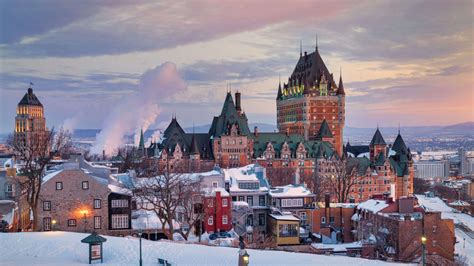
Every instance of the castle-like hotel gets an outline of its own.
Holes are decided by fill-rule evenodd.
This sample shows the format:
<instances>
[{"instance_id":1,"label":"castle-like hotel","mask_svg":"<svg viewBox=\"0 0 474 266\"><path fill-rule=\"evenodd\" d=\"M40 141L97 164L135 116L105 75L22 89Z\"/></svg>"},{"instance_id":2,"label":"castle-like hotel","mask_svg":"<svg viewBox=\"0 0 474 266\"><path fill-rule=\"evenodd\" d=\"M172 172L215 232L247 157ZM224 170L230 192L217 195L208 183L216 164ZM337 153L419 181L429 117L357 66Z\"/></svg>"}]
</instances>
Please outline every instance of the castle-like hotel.
<instances>
[{"instance_id":1,"label":"castle-like hotel","mask_svg":"<svg viewBox=\"0 0 474 266\"><path fill-rule=\"evenodd\" d=\"M247 116L243 111L240 92L235 92L235 100L228 91L221 112L213 118L211 127L207 133L186 133L174 116L163 135L162 143L152 142L148 149L144 145L142 134L139 149L144 156L163 165L168 165L173 169L179 168L183 171L199 172L209 170L216 166L227 168L242 166L252 163L258 163L266 168L272 186L304 182L314 189L318 186L315 176L327 175L333 171L330 161L347 157L348 164L358 169L353 173L360 176L350 193L350 200L357 202L376 196L399 198L413 194L414 167L410 152L399 133L393 145L387 145L378 127L369 146L361 146L343 145L343 133L345 118L345 92L341 74L337 85L321 57L317 48L310 54L300 52L300 56L293 72L286 83L278 85L276 100L277 110L277 125L279 132L260 132L256 126L253 131L249 128Z\"/></svg>"}]
</instances>

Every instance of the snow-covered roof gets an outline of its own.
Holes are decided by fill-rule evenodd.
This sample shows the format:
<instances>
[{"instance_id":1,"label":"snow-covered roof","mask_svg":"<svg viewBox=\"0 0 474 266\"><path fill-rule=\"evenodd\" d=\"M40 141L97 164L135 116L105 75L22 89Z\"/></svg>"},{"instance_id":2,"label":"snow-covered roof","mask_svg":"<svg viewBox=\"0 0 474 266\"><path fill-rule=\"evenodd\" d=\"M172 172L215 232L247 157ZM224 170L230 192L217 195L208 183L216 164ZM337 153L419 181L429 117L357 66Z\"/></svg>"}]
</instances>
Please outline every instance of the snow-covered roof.
<instances>
[{"instance_id":1,"label":"snow-covered roof","mask_svg":"<svg viewBox=\"0 0 474 266\"><path fill-rule=\"evenodd\" d=\"M46 175L42 178L42 182L43 184L47 182L58 174L62 172L64 170L60 170L58 171L57 171L50 173Z\"/></svg>"},{"instance_id":2,"label":"snow-covered roof","mask_svg":"<svg viewBox=\"0 0 474 266\"><path fill-rule=\"evenodd\" d=\"M374 213L376 213L384 209L390 205L383 200L377 200L371 199L361 203L357 206L357 209L364 210Z\"/></svg>"},{"instance_id":3,"label":"snow-covered roof","mask_svg":"<svg viewBox=\"0 0 474 266\"><path fill-rule=\"evenodd\" d=\"M461 200L458 200L454 201L448 204L451 206L469 206L471 205L467 202Z\"/></svg>"},{"instance_id":4,"label":"snow-covered roof","mask_svg":"<svg viewBox=\"0 0 474 266\"><path fill-rule=\"evenodd\" d=\"M293 185L289 184L291 185L282 186L278 186L274 188L271 189L269 193L272 197L280 197L284 198L291 197L305 197L314 196L314 194L308 189L302 185Z\"/></svg>"},{"instance_id":5,"label":"snow-covered roof","mask_svg":"<svg viewBox=\"0 0 474 266\"><path fill-rule=\"evenodd\" d=\"M257 189L249 189L239 188L239 183L258 183L259 187L257 191L262 191L267 192L269 186L267 181L264 176L258 177L256 173L256 166L253 164L251 164L246 166L237 168L223 169L224 173L225 181L228 181L230 185L230 189L231 193L236 192L255 191Z\"/></svg>"},{"instance_id":6,"label":"snow-covered roof","mask_svg":"<svg viewBox=\"0 0 474 266\"><path fill-rule=\"evenodd\" d=\"M329 244L317 243L313 243L311 246L317 249L332 249L334 253L335 252L345 252L348 250L346 249L362 248L362 242L358 241L358 242L345 243L341 244Z\"/></svg>"},{"instance_id":7,"label":"snow-covered roof","mask_svg":"<svg viewBox=\"0 0 474 266\"><path fill-rule=\"evenodd\" d=\"M292 221L300 221L300 219L299 219L293 215L285 214L287 215L271 214L270 215L271 217L277 220Z\"/></svg>"},{"instance_id":8,"label":"snow-covered roof","mask_svg":"<svg viewBox=\"0 0 474 266\"><path fill-rule=\"evenodd\" d=\"M132 191L129 189L113 184L108 184L108 188L112 191L111 192L123 195L132 195Z\"/></svg>"},{"instance_id":9,"label":"snow-covered roof","mask_svg":"<svg viewBox=\"0 0 474 266\"><path fill-rule=\"evenodd\" d=\"M240 208L248 208L249 206L249 204L247 202L243 201L233 201L232 204L233 207Z\"/></svg>"},{"instance_id":10,"label":"snow-covered roof","mask_svg":"<svg viewBox=\"0 0 474 266\"><path fill-rule=\"evenodd\" d=\"M231 195L223 188L216 188L212 187L214 188L205 188L204 191L206 195L207 196L214 197L216 196L216 192L220 192L220 193L222 197L227 197Z\"/></svg>"},{"instance_id":11,"label":"snow-covered roof","mask_svg":"<svg viewBox=\"0 0 474 266\"><path fill-rule=\"evenodd\" d=\"M360 217L358 213L355 213L351 218L352 221L360 221Z\"/></svg>"},{"instance_id":12,"label":"snow-covered roof","mask_svg":"<svg viewBox=\"0 0 474 266\"><path fill-rule=\"evenodd\" d=\"M162 228L162 224L156 213L154 211L150 211L141 209L142 210L139 210L133 211L132 216L132 229L139 230L139 229L144 230L155 230L153 229L161 230ZM174 229L178 229L179 228L179 224L174 220L173 221L173 225ZM169 228L168 224L165 224L165 228L167 229Z\"/></svg>"}]
</instances>

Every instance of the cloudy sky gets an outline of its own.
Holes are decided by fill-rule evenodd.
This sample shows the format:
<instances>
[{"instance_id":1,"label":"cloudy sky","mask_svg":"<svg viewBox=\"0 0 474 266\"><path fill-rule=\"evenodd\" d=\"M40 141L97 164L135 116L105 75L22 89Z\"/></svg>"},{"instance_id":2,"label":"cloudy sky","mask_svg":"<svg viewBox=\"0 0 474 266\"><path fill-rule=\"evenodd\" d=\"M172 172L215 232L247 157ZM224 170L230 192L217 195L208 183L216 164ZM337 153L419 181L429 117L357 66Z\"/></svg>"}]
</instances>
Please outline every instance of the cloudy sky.
<instances>
[{"instance_id":1,"label":"cloudy sky","mask_svg":"<svg viewBox=\"0 0 474 266\"><path fill-rule=\"evenodd\" d=\"M243 93L243 107L251 122L276 123L275 98L279 75L284 80L289 76L299 56L299 45L302 40L304 51L313 52L317 33L319 50L329 69L337 77L341 67L347 95L346 125L364 127L407 125L444 125L474 120L473 69L473 4L471 0L435 1L271 1L248 2L244 1L157 1L118 0L112 1L6 1L0 1L0 133L13 130L15 107L32 81L37 95L45 106L48 126L68 125L75 128L99 128L120 116L120 111L137 116L137 121L146 121L153 128L167 123L173 113L186 126L209 124L220 109L229 83ZM146 92L163 83L162 76L171 78L178 86L165 86L154 93ZM142 117L148 111L153 113L151 122Z\"/></svg>"}]
</instances>

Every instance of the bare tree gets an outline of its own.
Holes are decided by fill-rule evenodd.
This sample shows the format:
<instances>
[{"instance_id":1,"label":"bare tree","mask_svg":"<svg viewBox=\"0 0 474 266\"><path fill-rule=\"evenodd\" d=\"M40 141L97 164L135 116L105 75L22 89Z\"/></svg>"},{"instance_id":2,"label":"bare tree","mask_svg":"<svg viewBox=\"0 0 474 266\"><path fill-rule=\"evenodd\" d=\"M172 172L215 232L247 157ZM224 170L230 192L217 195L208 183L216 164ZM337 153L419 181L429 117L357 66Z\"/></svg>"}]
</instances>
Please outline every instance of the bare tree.
<instances>
[{"instance_id":1,"label":"bare tree","mask_svg":"<svg viewBox=\"0 0 474 266\"><path fill-rule=\"evenodd\" d=\"M334 158L327 161L327 164L323 167L321 175L321 186L327 191L333 192L337 199L339 203L344 203L348 201L350 193L353 187L360 181L361 177L358 172L358 164L356 160L352 160L344 158L342 159Z\"/></svg>"},{"instance_id":2,"label":"bare tree","mask_svg":"<svg viewBox=\"0 0 474 266\"><path fill-rule=\"evenodd\" d=\"M197 207L196 202L202 201L200 193L200 188L190 176L177 171L169 172L169 165L167 164L163 172L159 175L149 178L143 178L135 184L133 189L135 198L142 209L155 212L157 216L162 224L162 230L171 241L173 238L173 233L176 229L187 240L192 227L202 220L201 214L197 215L195 209ZM182 223L179 228L175 228L175 224L178 212L183 215ZM189 230L185 230L183 227L184 224L189 225Z\"/></svg>"},{"instance_id":3,"label":"bare tree","mask_svg":"<svg viewBox=\"0 0 474 266\"><path fill-rule=\"evenodd\" d=\"M178 232L185 240L188 240L189 235L198 224L203 220L204 216L203 208L204 196L199 183L195 181L190 178L183 178L182 182L184 182L184 190L182 194L183 195L179 195L180 199L178 210L178 221L180 225Z\"/></svg>"},{"instance_id":4,"label":"bare tree","mask_svg":"<svg viewBox=\"0 0 474 266\"><path fill-rule=\"evenodd\" d=\"M291 167L267 167L266 170L267 176L271 185L274 186L284 186L290 184L294 184L295 182L295 168Z\"/></svg>"},{"instance_id":5,"label":"bare tree","mask_svg":"<svg viewBox=\"0 0 474 266\"><path fill-rule=\"evenodd\" d=\"M29 206L31 208L33 219L32 230L38 230L39 226L39 222L37 219L37 208L42 185L43 177L45 168L55 156L59 156L65 152L67 147L71 147L70 143L71 135L69 131L61 128L55 133L54 127L50 132L46 132L42 135L34 135L25 142L15 139L15 135L10 135L7 141L9 145L13 148L15 156L20 162L21 167L19 168L20 176L27 176L26 181L19 180L22 191L26 191L26 199Z\"/></svg>"}]
</instances>

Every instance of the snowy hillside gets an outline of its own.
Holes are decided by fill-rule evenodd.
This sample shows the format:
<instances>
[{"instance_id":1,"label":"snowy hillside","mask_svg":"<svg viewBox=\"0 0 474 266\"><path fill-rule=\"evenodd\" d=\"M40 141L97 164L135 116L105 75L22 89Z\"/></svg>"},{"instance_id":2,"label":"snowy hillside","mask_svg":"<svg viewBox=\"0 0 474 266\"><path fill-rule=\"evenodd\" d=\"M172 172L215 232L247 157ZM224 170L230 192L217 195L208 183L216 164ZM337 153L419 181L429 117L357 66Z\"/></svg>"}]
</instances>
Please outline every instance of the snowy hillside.
<instances>
[{"instance_id":1,"label":"snowy hillside","mask_svg":"<svg viewBox=\"0 0 474 266\"><path fill-rule=\"evenodd\" d=\"M16 233L0 234L0 259L1 265L88 265L88 246L79 241L88 235L79 233L59 232L43 232L39 233ZM157 257L166 259L174 265L237 265L238 249L234 248L213 247L164 241L156 242L143 240L143 255L144 265L157 265ZM379 261L337 256L331 256L259 250L248 250L250 257L250 265L376 265L390 265ZM104 243L104 265L137 265L139 258L139 244L136 238L106 237L108 241Z\"/></svg>"}]
</instances>

